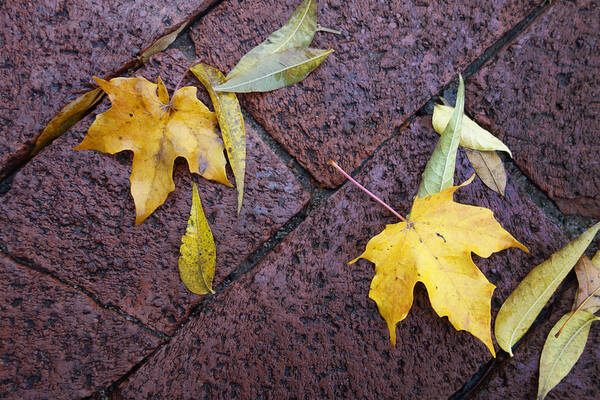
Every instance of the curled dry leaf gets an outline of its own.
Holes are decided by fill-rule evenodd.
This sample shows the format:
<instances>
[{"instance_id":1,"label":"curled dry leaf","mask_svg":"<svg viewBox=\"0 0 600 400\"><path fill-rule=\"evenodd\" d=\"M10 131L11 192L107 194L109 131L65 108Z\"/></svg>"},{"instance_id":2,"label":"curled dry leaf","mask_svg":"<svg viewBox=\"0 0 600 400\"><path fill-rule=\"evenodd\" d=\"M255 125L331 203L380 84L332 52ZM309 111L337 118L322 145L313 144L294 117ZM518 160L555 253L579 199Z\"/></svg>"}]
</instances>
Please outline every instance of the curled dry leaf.
<instances>
[{"instance_id":1,"label":"curled dry leaf","mask_svg":"<svg viewBox=\"0 0 600 400\"><path fill-rule=\"evenodd\" d=\"M428 195L437 193L453 185L454 174L456 159L456 155L461 135L462 123L464 108L464 84L462 76L459 74L459 86L457 94L456 107L439 140L430 159L428 160L418 192L418 197L424 197Z\"/></svg>"},{"instance_id":2,"label":"curled dry leaf","mask_svg":"<svg viewBox=\"0 0 600 400\"><path fill-rule=\"evenodd\" d=\"M571 316L572 312L565 315L557 322L550 332L546 340L541 354L540 365L538 389L538 400L544 399L548 393L553 388L566 376L582 354L586 344L592 322L599 320L595 315L588 311L582 310ZM569 318L572 318L565 327L557 339L556 334L559 330Z\"/></svg>"},{"instance_id":3,"label":"curled dry leaf","mask_svg":"<svg viewBox=\"0 0 600 400\"><path fill-rule=\"evenodd\" d=\"M466 154L472 166L477 174L486 186L503 196L504 195L507 181L507 176L500 156L494 151L482 151L469 149L465 149Z\"/></svg>"},{"instance_id":4,"label":"curled dry leaf","mask_svg":"<svg viewBox=\"0 0 600 400\"><path fill-rule=\"evenodd\" d=\"M229 73L226 79L228 80L238 75L245 75L251 70L255 68L257 63L262 57L292 48L297 47L308 47L312 41L317 28L316 7L316 0L304 0L297 8L284 26L274 32L263 42L255 47L242 57L234 68Z\"/></svg>"},{"instance_id":5,"label":"curled dry leaf","mask_svg":"<svg viewBox=\"0 0 600 400\"><path fill-rule=\"evenodd\" d=\"M200 63L191 68L192 73L198 78L208 91L213 104L231 167L235 177L238 194L238 213L240 212L243 199L245 170L246 162L246 140L244 122L240 106L237 98L234 93L221 92L217 93L213 88L225 82L225 78L221 72L217 69L204 63Z\"/></svg>"},{"instance_id":6,"label":"curled dry leaf","mask_svg":"<svg viewBox=\"0 0 600 400\"><path fill-rule=\"evenodd\" d=\"M256 67L233 76L224 83L214 88L218 92L262 92L274 90L296 83L302 80L316 68L317 68L326 57L334 51L332 50L323 50L305 47L295 47L272 54L269 54L262 57Z\"/></svg>"},{"instance_id":7,"label":"curled dry leaf","mask_svg":"<svg viewBox=\"0 0 600 400\"><path fill-rule=\"evenodd\" d=\"M203 211L196 184L193 184L192 204L186 232L182 239L179 261L178 265L181 279L187 288L193 293L198 294L214 293L212 286L215 271L216 257L216 251L213 236Z\"/></svg>"},{"instance_id":8,"label":"curled dry leaf","mask_svg":"<svg viewBox=\"0 0 600 400\"><path fill-rule=\"evenodd\" d=\"M495 150L508 152L512 159L512 153L506 145L492 134L478 125L477 123L465 115L462 120L460 144L463 147L481 151L493 151ZM455 109L451 106L435 104L432 120L432 125L437 133L442 134L446 128Z\"/></svg>"},{"instance_id":9,"label":"curled dry leaf","mask_svg":"<svg viewBox=\"0 0 600 400\"><path fill-rule=\"evenodd\" d=\"M586 300L583 309L593 313L597 312L600 308L600 293L597 291L600 286L600 251L598 251L591 261L587 256L582 256L575 267L578 283L578 289L576 299L574 303L574 309L575 309Z\"/></svg>"},{"instance_id":10,"label":"curled dry leaf","mask_svg":"<svg viewBox=\"0 0 600 400\"><path fill-rule=\"evenodd\" d=\"M131 191L136 207L136 224L139 224L164 202L170 192L175 189L172 177L174 160L180 156L186 158L191 171L200 174L207 179L214 180L229 185L225 170L225 160L222 141L215 132L217 120L214 115L196 96L196 87L184 87L177 91L170 103L167 89L159 78L157 85L143 78L115 78L109 81L98 78L94 78L102 90L108 94L112 107L104 113L98 115L81 144L77 145L76 150L96 150L112 154L125 150L130 150L134 153L131 176Z\"/></svg>"},{"instance_id":11,"label":"curled dry leaf","mask_svg":"<svg viewBox=\"0 0 600 400\"><path fill-rule=\"evenodd\" d=\"M519 284L503 304L496 318L495 327L495 336L500 347L512 356L512 347L527 331L557 288L587 248L600 228L600 223L597 223L577 238L555 253L547 260L533 269Z\"/></svg>"},{"instance_id":12,"label":"curled dry leaf","mask_svg":"<svg viewBox=\"0 0 600 400\"><path fill-rule=\"evenodd\" d=\"M408 221L386 226L385 230L371 239L368 243L365 251L359 258L367 259L375 264L375 275L372 281L369 297L377 303L380 313L386 321L389 329L391 342L395 347L396 339L395 330L396 324L405 318L412 305L414 285L419 281L425 284L432 306L440 317L446 316L457 330L467 330L486 344L491 353L495 355L491 334L491 298L495 288L472 261L471 251L482 257L488 257L493 253L513 246L528 251L525 247L500 226L489 209L460 204L453 201L453 194L461 186L455 186L422 198L416 197Z\"/></svg>"}]
</instances>

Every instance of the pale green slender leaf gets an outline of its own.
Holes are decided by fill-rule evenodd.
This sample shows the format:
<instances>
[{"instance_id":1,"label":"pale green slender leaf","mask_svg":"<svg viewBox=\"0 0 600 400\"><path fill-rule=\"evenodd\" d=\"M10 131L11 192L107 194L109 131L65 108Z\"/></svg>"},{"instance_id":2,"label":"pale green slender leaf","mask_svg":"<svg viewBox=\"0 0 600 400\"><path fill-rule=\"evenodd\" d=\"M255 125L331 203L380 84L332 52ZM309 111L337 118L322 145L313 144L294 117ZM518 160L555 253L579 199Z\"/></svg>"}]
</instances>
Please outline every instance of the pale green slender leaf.
<instances>
[{"instance_id":1,"label":"pale green slender leaf","mask_svg":"<svg viewBox=\"0 0 600 400\"><path fill-rule=\"evenodd\" d=\"M238 194L238 215L241 210L244 188L244 181L246 162L246 140L244 122L239 103L235 93L227 92L217 92L213 89L217 86L225 82L225 78L219 70L213 67L203 63L199 63L190 69L206 88L211 98L219 124L225 146L228 156L235 178Z\"/></svg>"},{"instance_id":2,"label":"pale green slender leaf","mask_svg":"<svg viewBox=\"0 0 600 400\"><path fill-rule=\"evenodd\" d=\"M472 166L477 174L486 186L503 196L504 194L507 180L507 176L501 159L495 151L482 151L469 149L465 149L466 154Z\"/></svg>"},{"instance_id":3,"label":"pale green slender leaf","mask_svg":"<svg viewBox=\"0 0 600 400\"><path fill-rule=\"evenodd\" d=\"M577 238L555 253L547 260L533 269L520 283L503 304L496 318L495 327L495 336L500 347L512 356L512 347L526 332L529 328L559 285L578 260L589 245L600 228L600 223L597 223Z\"/></svg>"},{"instance_id":4,"label":"pale green slender leaf","mask_svg":"<svg viewBox=\"0 0 600 400\"><path fill-rule=\"evenodd\" d=\"M557 339L556 334L570 316L572 312L565 315L557 322L548 335L541 354L538 390L538 400L544 399L550 390L556 386L569 372L582 354L586 344L592 322L599 320L595 315L587 311L581 310L575 314L571 320L565 326Z\"/></svg>"},{"instance_id":5,"label":"pale green slender leaf","mask_svg":"<svg viewBox=\"0 0 600 400\"><path fill-rule=\"evenodd\" d=\"M264 56L257 67L236 76L214 89L219 92L263 92L278 89L298 82L302 80L320 64L333 50L323 50L311 48L300 48L296 47L273 54Z\"/></svg>"},{"instance_id":6,"label":"pale green slender leaf","mask_svg":"<svg viewBox=\"0 0 600 400\"><path fill-rule=\"evenodd\" d=\"M316 4L316 0L304 0L297 8L284 26L274 32L263 42L251 50L239 60L236 66L231 70L227 76L227 81L238 75L246 75L250 70L254 69L257 63L262 57L295 47L306 47L310 45L317 29Z\"/></svg>"},{"instance_id":7,"label":"pale green slender leaf","mask_svg":"<svg viewBox=\"0 0 600 400\"><path fill-rule=\"evenodd\" d=\"M477 123L465 115L462 122L460 145L466 148L482 151L493 151L495 150L508 152L512 159L512 154L509 148L501 141L492 134L478 125ZM432 124L436 132L440 134L444 131L450 120L454 110L451 106L435 104L432 119Z\"/></svg>"},{"instance_id":8,"label":"pale green slender leaf","mask_svg":"<svg viewBox=\"0 0 600 400\"><path fill-rule=\"evenodd\" d=\"M447 188L453 186L456 155L461 135L461 131L464 108L464 84L462 76L459 73L459 86L457 94L456 107L449 122L435 148L433 153L426 166L418 193L418 197L424 197L430 194L438 193Z\"/></svg>"},{"instance_id":9,"label":"pale green slender leaf","mask_svg":"<svg viewBox=\"0 0 600 400\"><path fill-rule=\"evenodd\" d=\"M180 277L187 288L193 293L198 294L215 293L212 289L212 283L215 271L216 259L216 251L213 236L203 211L196 184L194 182L193 187L192 205L185 235L182 238L182 244L180 248L179 267Z\"/></svg>"}]
</instances>

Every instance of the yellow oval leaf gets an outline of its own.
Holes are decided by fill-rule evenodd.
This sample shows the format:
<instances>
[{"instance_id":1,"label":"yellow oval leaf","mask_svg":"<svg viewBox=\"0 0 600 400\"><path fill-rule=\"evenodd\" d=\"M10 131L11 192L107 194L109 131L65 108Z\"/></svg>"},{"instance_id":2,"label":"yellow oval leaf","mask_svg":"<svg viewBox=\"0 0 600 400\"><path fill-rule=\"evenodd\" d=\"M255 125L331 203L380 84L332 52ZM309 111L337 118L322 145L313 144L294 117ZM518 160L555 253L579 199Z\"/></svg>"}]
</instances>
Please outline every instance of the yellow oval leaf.
<instances>
[{"instance_id":1,"label":"yellow oval leaf","mask_svg":"<svg viewBox=\"0 0 600 400\"><path fill-rule=\"evenodd\" d=\"M512 159L512 154L508 147L501 141L489 132L481 127L466 115L464 115L462 122L460 145L467 148L483 151L493 151L495 150L508 152ZM454 108L449 106L436 104L434 107L432 122L434 129L438 134L442 134L451 118Z\"/></svg>"},{"instance_id":2,"label":"yellow oval leaf","mask_svg":"<svg viewBox=\"0 0 600 400\"><path fill-rule=\"evenodd\" d=\"M507 180L507 176L500 156L494 151L482 151L469 149L465 149L465 152L472 166L479 177L486 186L503 196L505 191Z\"/></svg>"},{"instance_id":3,"label":"yellow oval leaf","mask_svg":"<svg viewBox=\"0 0 600 400\"><path fill-rule=\"evenodd\" d=\"M180 255L178 265L181 279L187 288L193 293L198 294L214 293L212 286L212 282L214 277L216 260L216 251L213 236L203 211L196 184L194 182L193 187L192 205L185 235L182 238L182 243L180 249Z\"/></svg>"},{"instance_id":4,"label":"yellow oval leaf","mask_svg":"<svg viewBox=\"0 0 600 400\"><path fill-rule=\"evenodd\" d=\"M553 388L566 376L582 354L588 338L591 323L600 319L588 311L583 310L576 313L570 321L569 321L557 339L556 334L567 319L571 316L572 312L565 315L557 322L548 335L541 354L540 365L538 391L538 400L544 399L548 393Z\"/></svg>"}]
</instances>

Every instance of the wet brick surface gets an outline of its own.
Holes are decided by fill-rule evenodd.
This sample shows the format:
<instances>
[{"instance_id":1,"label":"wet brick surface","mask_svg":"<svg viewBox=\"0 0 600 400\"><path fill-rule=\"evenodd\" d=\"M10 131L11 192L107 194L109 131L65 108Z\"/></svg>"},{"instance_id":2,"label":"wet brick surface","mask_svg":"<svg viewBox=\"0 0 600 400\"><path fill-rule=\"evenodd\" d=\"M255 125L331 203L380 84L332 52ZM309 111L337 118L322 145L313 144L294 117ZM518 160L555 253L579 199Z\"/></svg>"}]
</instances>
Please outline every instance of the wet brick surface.
<instances>
[{"instance_id":1,"label":"wet brick surface","mask_svg":"<svg viewBox=\"0 0 600 400\"><path fill-rule=\"evenodd\" d=\"M160 343L159 339L115 312L101 308L89 297L51 277L15 263L0 253L0 334L0 397L12 399L77 398L87 396L118 379L153 350Z\"/></svg>"},{"instance_id":2,"label":"wet brick surface","mask_svg":"<svg viewBox=\"0 0 600 400\"><path fill-rule=\"evenodd\" d=\"M150 2L139 0L119 0L113 1L91 0L61 1L53 0L41 2L3 1L0 6L0 86L0 179L29 152L38 135L60 109L90 87L92 75L103 76L113 73L126 63L138 57L141 51L191 16L206 9L215 0L159 0Z\"/></svg>"},{"instance_id":3,"label":"wet brick surface","mask_svg":"<svg viewBox=\"0 0 600 400\"><path fill-rule=\"evenodd\" d=\"M218 296L199 317L192 320L164 347L121 386L121 394L126 398L188 398L192 397L247 398L447 398L460 388L491 356L483 344L466 332L458 332L444 319L440 319L431 308L423 286L418 286L413 306L407 318L397 326L398 347L391 348L385 323L367 294L374 267L364 260L352 265L346 263L360 254L369 238L394 221L386 211L353 186L347 184L311 215L253 270ZM509 182L505 198L498 197L477 179L456 197L464 203L491 207L501 224L532 250L530 255L513 248L475 262L497 287L492 304L494 316L503 301L532 266L544 259L564 243L564 238L536 207ZM406 213L419 182L421 173L437 138L425 117L417 120L411 126L389 142L365 167L358 179L398 210ZM458 168L461 181L473 173L462 153Z\"/></svg>"},{"instance_id":4,"label":"wet brick surface","mask_svg":"<svg viewBox=\"0 0 600 400\"><path fill-rule=\"evenodd\" d=\"M330 187L340 184L343 179L327 166L332 158L347 170L353 170L385 139L391 136L402 124L456 75L531 11L538 1L510 1L444 2L440 1L424 2L350 1L331 0L318 2L318 20L321 25L342 31L341 35L317 33L312 47L332 48L336 51L303 82L271 93L240 96L244 105L270 134L276 138L317 180ZM234 0L223 2L198 22L192 33L199 58L228 72L242 55L283 24L300 1L271 2L264 0L245 2Z\"/></svg>"},{"instance_id":5,"label":"wet brick surface","mask_svg":"<svg viewBox=\"0 0 600 400\"><path fill-rule=\"evenodd\" d=\"M185 231L191 204L191 178L185 162L177 162L174 175L176 188L161 207L138 228L133 225L135 212L128 179L131 167L131 155L123 152L115 156L89 151L72 151L73 147L81 141L92 120L89 116L75 128L49 146L17 173L10 189L0 199L0 244L12 255L54 272L66 280L86 288L97 296L102 303L115 305L154 329L171 334L201 297L188 292L180 280L177 265L181 237ZM255 132L248 129L248 154L245 197L241 216L236 215L236 190L196 177L203 205L217 243L217 264L215 286L307 203L308 195L299 185L294 176L262 142ZM180 52L173 51L156 57L139 73L150 79L155 79L158 72L167 83L174 85L189 62Z\"/></svg>"},{"instance_id":6,"label":"wet brick surface","mask_svg":"<svg viewBox=\"0 0 600 400\"><path fill-rule=\"evenodd\" d=\"M600 88L600 8L596 0L578 0L556 2L508 47L500 53L468 81L466 100L476 117L489 122L490 127L512 150L517 164L558 206L562 212L600 218Z\"/></svg>"}]
</instances>

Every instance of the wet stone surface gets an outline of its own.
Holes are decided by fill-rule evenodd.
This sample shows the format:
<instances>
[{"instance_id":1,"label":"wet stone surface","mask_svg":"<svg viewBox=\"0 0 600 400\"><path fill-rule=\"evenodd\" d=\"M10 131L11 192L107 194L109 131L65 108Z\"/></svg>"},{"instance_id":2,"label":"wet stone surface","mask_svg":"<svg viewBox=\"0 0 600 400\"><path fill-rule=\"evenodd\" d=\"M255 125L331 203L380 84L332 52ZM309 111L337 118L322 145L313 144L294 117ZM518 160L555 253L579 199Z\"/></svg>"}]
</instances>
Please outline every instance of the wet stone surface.
<instances>
[{"instance_id":1,"label":"wet stone surface","mask_svg":"<svg viewBox=\"0 0 600 400\"><path fill-rule=\"evenodd\" d=\"M113 73L123 65L138 57L140 52L193 15L204 10L216 0L158 0L150 2L138 0L122 0L110 1L92 0L60 1L55 0L42 2L4 1L0 5L0 48L0 149L0 179L29 152L37 137L46 125L62 107L90 88L92 75L103 76Z\"/></svg>"},{"instance_id":2,"label":"wet stone surface","mask_svg":"<svg viewBox=\"0 0 600 400\"><path fill-rule=\"evenodd\" d=\"M578 0L555 3L509 46L495 57L467 82L466 102L476 118L487 124L512 150L517 164L557 205L563 212L600 218L600 116L600 8L595 0Z\"/></svg>"},{"instance_id":3,"label":"wet stone surface","mask_svg":"<svg viewBox=\"0 0 600 400\"><path fill-rule=\"evenodd\" d=\"M361 253L370 237L380 232L387 224L397 222L359 190L347 183L312 214L254 269L223 292L198 317L193 319L166 345L120 387L120 394L126 398L187 398L191 397L256 398L393 398L414 399L447 398L458 390L492 356L483 344L466 332L458 332L444 319L439 318L432 309L423 286L417 285L414 303L409 316L397 326L398 346L391 348L386 326L368 292L373 273L373 265L363 260L351 265L346 264ZM462 203L491 207L502 226L531 249L530 255L513 248L475 262L497 287L492 303L494 316L502 302L531 268L564 244L564 237L534 205L508 181L505 199L490 191L476 178L473 184L460 190L457 197ZM428 118L420 118L389 142L365 167L357 179L400 212L406 213L418 186L422 171L437 139ZM458 164L459 182L473 172L461 150Z\"/></svg>"},{"instance_id":4,"label":"wet stone surface","mask_svg":"<svg viewBox=\"0 0 600 400\"><path fill-rule=\"evenodd\" d=\"M462 2L421 2L351 1L330 0L318 2L318 21L321 25L340 30L342 35L318 32L311 47L332 48L336 51L303 82L271 93L241 95L243 104L270 134L274 137L320 182L330 188L344 181L327 166L331 158L347 170L354 170L385 139L391 136L413 114L445 85L507 31L525 17L539 2L526 0ZM283 24L300 1L271 2L264 0L249 2L233 0L223 2L197 23L191 34L200 59L228 72L242 56Z\"/></svg>"},{"instance_id":5,"label":"wet stone surface","mask_svg":"<svg viewBox=\"0 0 600 400\"><path fill-rule=\"evenodd\" d=\"M478 391L473 394L473 398L482 400L493 399L531 399L536 398L538 389L539 369L539 362L544 343L551 329L561 317L572 309L576 291L576 283L573 276L568 276L572 278L568 283L567 289L559 293L560 297L548 309L547 315L540 324L534 327L520 343L514 354L513 358L504 359L483 383ZM550 400L569 399L600 399L600 378L598 374L600 367L600 331L597 321L591 327L586 347L581 357L566 377L545 398Z\"/></svg>"},{"instance_id":6,"label":"wet stone surface","mask_svg":"<svg viewBox=\"0 0 600 400\"><path fill-rule=\"evenodd\" d=\"M174 176L176 188L154 214L138 227L134 226L134 204L130 194L129 176L131 168L131 153L120 153L114 156L92 151L72 151L73 147L80 142L92 121L90 116L72 130L45 149L16 174L10 189L0 197L0 246L13 256L28 261L92 292L102 303L115 305L154 329L169 334L185 319L189 312L202 298L187 291L180 279L177 267L181 237L185 231L191 205L192 179L184 161L177 161ZM236 211L236 190L195 176L204 210L213 232L217 247L216 286L280 227L302 208L309 196L299 185L294 176L262 142L255 131L247 128L248 150L246 185L243 209L238 218ZM171 90L190 62L177 50L153 58L139 74L154 81L159 73ZM201 85L190 78L186 82ZM109 105L106 99L103 108Z\"/></svg>"},{"instance_id":7,"label":"wet stone surface","mask_svg":"<svg viewBox=\"0 0 600 400\"><path fill-rule=\"evenodd\" d=\"M59 282L53 278L15 263L0 252L0 327L0 397L13 399L80 398L86 396L118 379L153 350L160 343L159 339L115 312L101 308L88 296Z\"/></svg>"}]
</instances>

